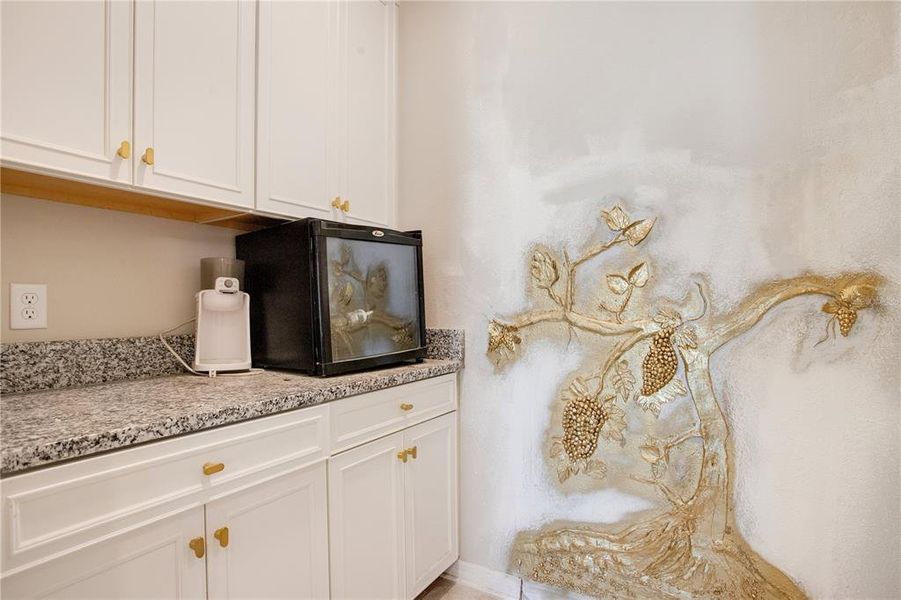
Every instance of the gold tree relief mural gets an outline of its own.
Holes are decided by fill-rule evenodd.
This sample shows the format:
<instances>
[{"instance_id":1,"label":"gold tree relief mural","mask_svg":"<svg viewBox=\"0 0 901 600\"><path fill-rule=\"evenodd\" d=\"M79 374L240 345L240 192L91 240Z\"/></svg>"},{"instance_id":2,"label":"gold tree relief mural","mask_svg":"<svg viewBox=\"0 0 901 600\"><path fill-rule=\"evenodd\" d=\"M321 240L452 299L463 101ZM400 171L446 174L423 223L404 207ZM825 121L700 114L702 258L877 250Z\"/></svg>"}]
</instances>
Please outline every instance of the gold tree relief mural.
<instances>
[{"instance_id":1,"label":"gold tree relief mural","mask_svg":"<svg viewBox=\"0 0 901 600\"><path fill-rule=\"evenodd\" d=\"M631 480L653 486L665 500L667 508L644 521L620 528L587 524L546 527L540 531L519 533L512 552L512 565L529 579L594 596L622 598L805 598L805 594L790 578L756 554L737 531L731 506L734 480L731 439L724 414L717 400L709 366L711 356L726 343L752 329L773 308L796 297L812 295L825 297L826 335L834 338L837 324L843 337L850 335L859 311L873 306L881 277L870 273L851 273L833 277L806 275L774 282L753 291L734 310L712 316L702 284L694 281L688 309L660 309L645 317L630 318L630 303L652 276L647 261L637 260L629 270L605 275L605 295L593 311L576 306L575 292L579 268L615 247L637 248L654 229L654 218L632 220L622 207L616 206L600 215L611 233L608 241L589 247L577 257L540 247L533 252L530 265L531 280L552 308L531 310L510 319L494 319L488 325L488 352L499 364L515 360L526 330L540 324L554 324L611 340L611 350L594 362L598 367L576 375L554 403L548 455L561 485L573 478L606 479L609 470L598 449L626 443L626 410L630 408L658 417L664 406L687 393L694 411L695 427L660 439L647 435L636 449L647 466L647 474L631 474ZM670 468L671 455L688 442L697 444L697 464L691 478Z\"/></svg>"}]
</instances>

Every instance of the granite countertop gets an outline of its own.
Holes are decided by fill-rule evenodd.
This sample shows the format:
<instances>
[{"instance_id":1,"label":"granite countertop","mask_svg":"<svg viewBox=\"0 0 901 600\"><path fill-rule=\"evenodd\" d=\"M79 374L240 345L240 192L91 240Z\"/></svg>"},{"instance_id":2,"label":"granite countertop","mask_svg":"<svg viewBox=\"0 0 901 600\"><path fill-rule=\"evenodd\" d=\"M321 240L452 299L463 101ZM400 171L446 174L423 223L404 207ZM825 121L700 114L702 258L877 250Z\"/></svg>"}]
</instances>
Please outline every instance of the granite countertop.
<instances>
[{"instance_id":1,"label":"granite countertop","mask_svg":"<svg viewBox=\"0 0 901 600\"><path fill-rule=\"evenodd\" d=\"M283 371L265 371L257 375L209 378L190 375L176 375L98 384L81 387L0 395L2 475L150 441L198 431L289 410L316 405L337 399L455 372L463 365L461 359L428 359L421 363L327 378L319 378Z\"/></svg>"},{"instance_id":2,"label":"granite countertop","mask_svg":"<svg viewBox=\"0 0 901 600\"><path fill-rule=\"evenodd\" d=\"M464 365L464 335L461 329L428 329L426 342L428 359L421 363L326 378L313 377L287 371L265 371L256 375L207 377L189 376L156 338L118 338L0 344L0 475L4 476L35 468L146 442L198 431L456 372ZM193 335L169 337L171 343L183 357L194 354Z\"/></svg>"}]
</instances>

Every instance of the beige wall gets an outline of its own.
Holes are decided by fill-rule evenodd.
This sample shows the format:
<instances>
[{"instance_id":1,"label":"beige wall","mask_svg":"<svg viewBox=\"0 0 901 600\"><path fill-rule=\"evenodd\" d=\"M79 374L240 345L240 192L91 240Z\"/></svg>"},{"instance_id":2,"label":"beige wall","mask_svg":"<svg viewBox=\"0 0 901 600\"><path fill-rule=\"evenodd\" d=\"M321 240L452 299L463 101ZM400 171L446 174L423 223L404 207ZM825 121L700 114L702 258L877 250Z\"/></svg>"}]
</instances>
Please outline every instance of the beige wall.
<instances>
[{"instance_id":1,"label":"beige wall","mask_svg":"<svg viewBox=\"0 0 901 600\"><path fill-rule=\"evenodd\" d=\"M588 240L604 239L597 217L607 194L621 195L634 213L658 215L656 229L637 254L611 254L611 270L627 269L636 255L646 257L654 274L640 306L651 311L658 299L683 297L697 272L708 278L715 312L725 310L758 283L807 271L879 270L889 278L882 309L862 316L852 337L814 347L825 322L817 300L800 300L780 310L716 357L713 374L735 439L737 476L735 507L741 530L752 546L818 598L901 598L901 482L899 478L899 249L901 213L901 81L898 3L480 3L404 2L400 12L400 226L424 229L429 325L466 327L467 365L462 376L461 558L486 567L505 571L514 534L558 519L614 524L662 501L657 495L605 484L590 493L562 493L543 454L551 404L569 377L596 356L584 335L571 339L549 327L528 340L517 363L499 373L485 356L487 320L495 315L512 315L529 304L528 250L535 241L574 252ZM631 414L627 436L633 440L658 422L646 414ZM587 307L603 281L598 273L582 283ZM600 454L616 462L616 447L602 442Z\"/></svg>"},{"instance_id":2,"label":"beige wall","mask_svg":"<svg viewBox=\"0 0 901 600\"><path fill-rule=\"evenodd\" d=\"M234 230L105 210L4 195L0 201L0 254L2 279L2 342L152 335L193 317L193 295L199 288L199 259L208 256L234 256ZM9 286L11 282L44 283L48 285L48 329L9 330Z\"/></svg>"}]
</instances>

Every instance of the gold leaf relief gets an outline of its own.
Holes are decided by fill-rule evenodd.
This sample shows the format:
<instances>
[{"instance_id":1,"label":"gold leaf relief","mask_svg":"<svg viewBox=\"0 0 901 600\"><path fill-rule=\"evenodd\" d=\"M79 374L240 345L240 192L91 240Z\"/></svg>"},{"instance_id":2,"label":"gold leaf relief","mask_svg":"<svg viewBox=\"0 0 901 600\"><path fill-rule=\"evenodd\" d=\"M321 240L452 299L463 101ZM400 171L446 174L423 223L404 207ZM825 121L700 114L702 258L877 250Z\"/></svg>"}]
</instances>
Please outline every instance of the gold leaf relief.
<instances>
[{"instance_id":1,"label":"gold leaf relief","mask_svg":"<svg viewBox=\"0 0 901 600\"><path fill-rule=\"evenodd\" d=\"M608 211L602 211L602 217L610 230L615 231L620 231L624 229L629 225L630 220L628 215L618 204Z\"/></svg>"},{"instance_id":2,"label":"gold leaf relief","mask_svg":"<svg viewBox=\"0 0 901 600\"><path fill-rule=\"evenodd\" d=\"M623 360L617 362L611 377L611 383L619 396L623 402L627 402L633 391L636 380L630 369L627 361Z\"/></svg>"},{"instance_id":3,"label":"gold leaf relief","mask_svg":"<svg viewBox=\"0 0 901 600\"><path fill-rule=\"evenodd\" d=\"M614 274L611 274L607 276L608 287L616 294L620 295L624 294L628 291L630 284L628 280L620 275Z\"/></svg>"},{"instance_id":4,"label":"gold leaf relief","mask_svg":"<svg viewBox=\"0 0 901 600\"><path fill-rule=\"evenodd\" d=\"M649 234L655 223L655 219L647 219L637 221L629 225L623 232L628 241L631 246L636 246L642 242Z\"/></svg>"},{"instance_id":5,"label":"gold leaf relief","mask_svg":"<svg viewBox=\"0 0 901 600\"><path fill-rule=\"evenodd\" d=\"M628 282L636 287L644 287L648 281L649 277L649 271L646 263L643 262L636 266L628 273Z\"/></svg>"},{"instance_id":6,"label":"gold leaf relief","mask_svg":"<svg viewBox=\"0 0 901 600\"><path fill-rule=\"evenodd\" d=\"M773 282L754 291L738 307L714 319L708 315L703 287L697 285L703 309L687 320L699 323L689 328L678 311L665 308L652 316L626 321L621 317L633 289L648 282L646 262L640 262L625 276L607 276L607 287L627 301L614 311L601 305L612 317L582 314L574 302L577 267L624 241L635 247L650 234L656 221L651 217L633 221L619 205L601 213L603 220L615 236L607 242L595 245L573 260L566 255L566 268L559 270L550 253L533 255L531 270L536 283L559 282L566 295L549 294L560 310L526 312L505 324L493 319L489 324L489 352L514 352L521 341L519 330L542 323L562 323L565 328L616 340L598 373L574 378L561 395L563 436L552 440L549 451L560 485L574 476L604 479L608 466L595 455L599 438L621 443L625 437L625 412L617 405L633 396L636 380L623 356L633 348L647 349L642 365L642 390L636 397L639 408L659 416L663 405L689 393L701 430L690 430L666 440L647 439L637 450L649 467L650 476L632 475L632 480L653 486L669 504L671 509L627 527L609 528L601 524L585 524L520 533L514 544L510 564L533 580L601 598L646 598L787 599L804 598L804 592L789 578L754 552L737 531L728 502L733 493L729 474L731 439L710 381L709 358L720 346L752 329L773 306L802 295L819 295L828 298L823 309L847 336L857 319L857 312L875 305L880 276L869 273L846 274L835 278L809 275ZM669 450L690 439L699 439L703 458L690 482L680 480L686 469L669 468ZM675 377L681 360L685 379Z\"/></svg>"}]
</instances>

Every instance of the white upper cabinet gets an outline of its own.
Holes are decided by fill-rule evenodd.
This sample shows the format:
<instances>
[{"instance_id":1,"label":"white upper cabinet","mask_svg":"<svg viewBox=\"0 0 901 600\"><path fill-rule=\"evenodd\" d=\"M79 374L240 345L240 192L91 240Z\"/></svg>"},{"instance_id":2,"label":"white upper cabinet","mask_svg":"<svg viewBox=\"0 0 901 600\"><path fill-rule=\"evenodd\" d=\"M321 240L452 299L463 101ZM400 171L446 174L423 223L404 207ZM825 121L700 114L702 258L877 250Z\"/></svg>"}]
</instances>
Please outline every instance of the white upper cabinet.
<instances>
[{"instance_id":1,"label":"white upper cabinet","mask_svg":"<svg viewBox=\"0 0 901 600\"><path fill-rule=\"evenodd\" d=\"M395 194L395 87L396 6L376 0L285 2L262 0L259 6L257 129L257 208L263 211L296 217L314 216L372 225L391 226L394 220Z\"/></svg>"},{"instance_id":2,"label":"white upper cabinet","mask_svg":"<svg viewBox=\"0 0 901 600\"><path fill-rule=\"evenodd\" d=\"M296 217L315 216L326 218L334 217L331 201L339 193L337 177L338 77L337 3L324 1L290 2L262 0L259 4L257 125L257 209Z\"/></svg>"},{"instance_id":3,"label":"white upper cabinet","mask_svg":"<svg viewBox=\"0 0 901 600\"><path fill-rule=\"evenodd\" d=\"M217 0L213 2L194 0L176 2L168 1L139 0L135 6L135 78L134 183L142 188L238 206L253 207L254 199L255 3L238 0Z\"/></svg>"},{"instance_id":4,"label":"white upper cabinet","mask_svg":"<svg viewBox=\"0 0 901 600\"><path fill-rule=\"evenodd\" d=\"M371 0L252 1L244 0L94 0L39 2L6 0L2 1L2 160L10 166L104 183L121 184L160 195L250 209L293 218L313 216L376 226L393 226L396 207L396 83L397 7L393 1Z\"/></svg>"},{"instance_id":5,"label":"white upper cabinet","mask_svg":"<svg viewBox=\"0 0 901 600\"><path fill-rule=\"evenodd\" d=\"M391 225L394 221L395 192L396 32L396 8L393 2L383 2L379 0L341 0L341 28L343 42L341 46L343 123L342 136L342 198L350 202L348 214L350 222Z\"/></svg>"},{"instance_id":6,"label":"white upper cabinet","mask_svg":"<svg viewBox=\"0 0 901 600\"><path fill-rule=\"evenodd\" d=\"M91 0L50 2L4 1L0 5L2 28L2 145L0 153L5 164L128 183L132 176L132 160L116 154L123 142L131 142L132 76L132 4L128 2Z\"/></svg>"}]
</instances>

